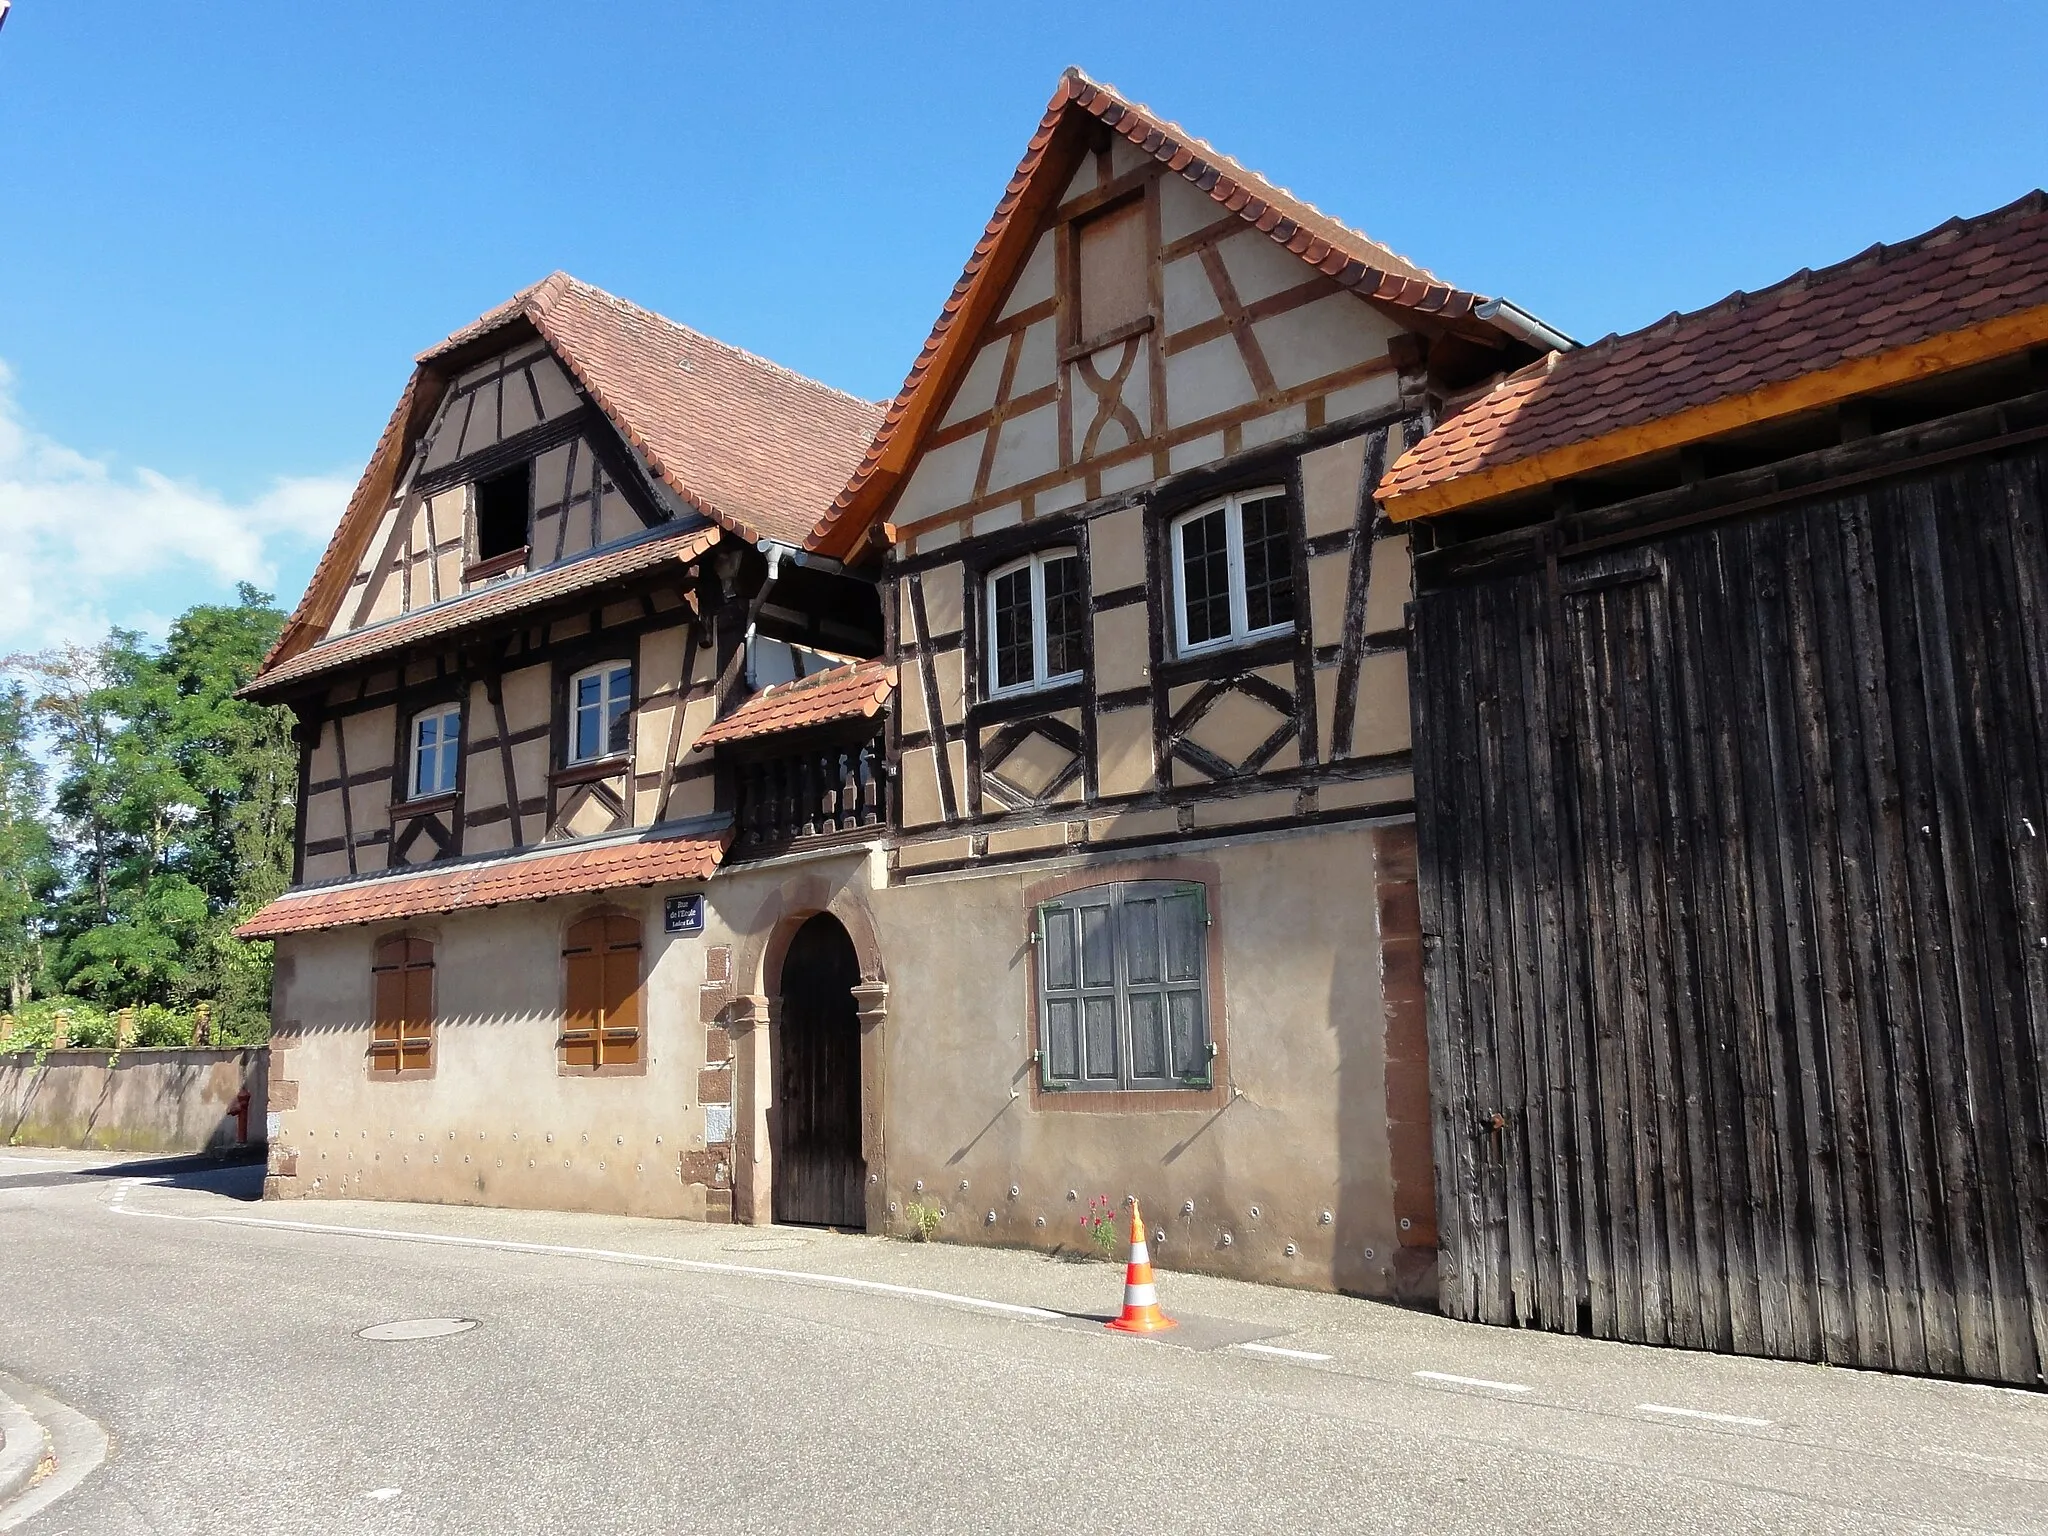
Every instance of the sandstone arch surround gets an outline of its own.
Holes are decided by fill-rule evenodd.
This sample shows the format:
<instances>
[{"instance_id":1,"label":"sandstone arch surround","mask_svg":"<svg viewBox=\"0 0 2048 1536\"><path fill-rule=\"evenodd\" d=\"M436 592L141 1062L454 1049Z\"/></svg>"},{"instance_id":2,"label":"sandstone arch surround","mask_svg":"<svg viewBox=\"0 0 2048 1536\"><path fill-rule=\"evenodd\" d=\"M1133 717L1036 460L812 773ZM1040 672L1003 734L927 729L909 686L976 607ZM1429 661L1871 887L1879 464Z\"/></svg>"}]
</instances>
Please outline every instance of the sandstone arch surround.
<instances>
[{"instance_id":1,"label":"sandstone arch surround","mask_svg":"<svg viewBox=\"0 0 2048 1536\"><path fill-rule=\"evenodd\" d=\"M886 1034L889 987L873 915L863 895L851 885L812 874L791 879L769 894L737 941L733 978L742 991L727 1009L734 1056L734 1222L753 1225L772 1223L772 1140L769 1123L779 1046L781 969L792 938L805 921L822 912L838 919L854 945L862 980L853 990L860 1024L861 1149L866 1165L866 1227L876 1233L886 1225Z\"/></svg>"}]
</instances>

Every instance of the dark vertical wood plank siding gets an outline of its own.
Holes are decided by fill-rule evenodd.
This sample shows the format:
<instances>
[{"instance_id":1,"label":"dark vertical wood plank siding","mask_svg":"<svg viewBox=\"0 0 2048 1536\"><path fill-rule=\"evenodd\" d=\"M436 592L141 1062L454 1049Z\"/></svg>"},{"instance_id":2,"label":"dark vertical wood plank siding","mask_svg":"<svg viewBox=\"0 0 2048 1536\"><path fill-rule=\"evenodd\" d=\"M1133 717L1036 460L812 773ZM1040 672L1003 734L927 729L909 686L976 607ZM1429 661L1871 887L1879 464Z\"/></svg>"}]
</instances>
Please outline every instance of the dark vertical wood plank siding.
<instances>
[{"instance_id":1,"label":"dark vertical wood plank siding","mask_svg":"<svg viewBox=\"0 0 2048 1536\"><path fill-rule=\"evenodd\" d=\"M1421 595L1411 659L1417 726L1417 818L1445 1311L1460 1317L1607 1337L2021 1383L2041 1382L2048 1341L2048 453L1986 459L1762 516Z\"/></svg>"}]
</instances>

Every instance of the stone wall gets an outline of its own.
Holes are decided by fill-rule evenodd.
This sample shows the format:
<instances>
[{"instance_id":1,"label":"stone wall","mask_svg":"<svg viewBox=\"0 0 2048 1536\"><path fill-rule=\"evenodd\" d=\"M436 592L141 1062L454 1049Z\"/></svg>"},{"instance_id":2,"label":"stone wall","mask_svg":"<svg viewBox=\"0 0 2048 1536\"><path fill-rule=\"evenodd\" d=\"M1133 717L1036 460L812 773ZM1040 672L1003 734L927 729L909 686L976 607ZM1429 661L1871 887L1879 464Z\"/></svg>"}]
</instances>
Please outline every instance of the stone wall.
<instances>
[{"instance_id":1,"label":"stone wall","mask_svg":"<svg viewBox=\"0 0 2048 1536\"><path fill-rule=\"evenodd\" d=\"M144 1153L218 1152L264 1141L266 1106L266 1051L260 1047L235 1049L52 1050L39 1060L33 1052L0 1053L0 1137L12 1144Z\"/></svg>"}]
</instances>

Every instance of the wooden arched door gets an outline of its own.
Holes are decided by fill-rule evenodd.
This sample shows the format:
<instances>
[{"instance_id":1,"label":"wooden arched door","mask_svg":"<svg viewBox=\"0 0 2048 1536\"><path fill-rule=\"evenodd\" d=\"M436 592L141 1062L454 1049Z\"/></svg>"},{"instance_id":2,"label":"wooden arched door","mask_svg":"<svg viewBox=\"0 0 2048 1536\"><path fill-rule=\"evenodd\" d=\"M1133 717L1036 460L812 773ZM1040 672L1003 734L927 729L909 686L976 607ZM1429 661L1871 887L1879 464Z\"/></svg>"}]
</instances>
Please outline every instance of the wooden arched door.
<instances>
[{"instance_id":1,"label":"wooden arched door","mask_svg":"<svg viewBox=\"0 0 2048 1536\"><path fill-rule=\"evenodd\" d=\"M866 1167L860 1144L861 1094L860 1026L851 989L862 981L857 955L845 928L831 914L821 913L807 920L793 937L782 966L776 1090L772 1119L774 1144L772 1170L774 1219L778 1222L864 1228Z\"/></svg>"}]
</instances>

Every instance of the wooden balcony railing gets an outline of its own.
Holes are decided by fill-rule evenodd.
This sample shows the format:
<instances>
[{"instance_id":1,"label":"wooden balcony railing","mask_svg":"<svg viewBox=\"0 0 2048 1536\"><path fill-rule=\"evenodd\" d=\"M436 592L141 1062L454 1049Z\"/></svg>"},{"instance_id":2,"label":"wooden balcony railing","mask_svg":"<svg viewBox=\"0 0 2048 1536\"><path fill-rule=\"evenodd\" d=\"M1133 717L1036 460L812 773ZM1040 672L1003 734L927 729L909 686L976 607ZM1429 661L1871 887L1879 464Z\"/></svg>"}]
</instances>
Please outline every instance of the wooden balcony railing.
<instances>
[{"instance_id":1,"label":"wooden balcony railing","mask_svg":"<svg viewBox=\"0 0 2048 1536\"><path fill-rule=\"evenodd\" d=\"M801 840L881 829L889 823L892 807L889 776L880 734L858 743L817 747L779 757L734 762L736 855L777 849Z\"/></svg>"}]
</instances>

